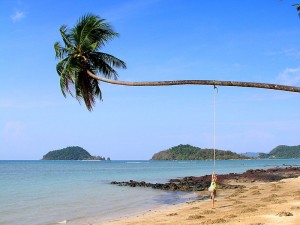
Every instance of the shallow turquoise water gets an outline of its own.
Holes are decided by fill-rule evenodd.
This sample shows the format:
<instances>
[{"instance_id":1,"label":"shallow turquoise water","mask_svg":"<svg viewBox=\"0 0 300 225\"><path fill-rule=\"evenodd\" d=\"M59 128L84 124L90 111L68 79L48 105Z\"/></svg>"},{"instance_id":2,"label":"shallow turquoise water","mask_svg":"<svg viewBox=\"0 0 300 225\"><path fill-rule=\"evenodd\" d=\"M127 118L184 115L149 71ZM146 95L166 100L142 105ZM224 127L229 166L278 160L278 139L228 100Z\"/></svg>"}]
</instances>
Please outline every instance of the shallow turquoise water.
<instances>
[{"instance_id":1,"label":"shallow turquoise water","mask_svg":"<svg viewBox=\"0 0 300 225\"><path fill-rule=\"evenodd\" d=\"M178 193L173 193L150 189L122 187L110 185L111 181L143 180L149 182L164 182L171 178L187 176L198 176L212 173L213 161L0 161L0 224L33 225L56 224L61 221L67 220L67 224L85 224L98 222L134 213L144 211L163 205L174 204L181 201L182 195ZM283 159L279 160L237 160L217 161L216 173L242 172L253 168L268 168L287 165L300 165L300 159Z\"/></svg>"}]
</instances>

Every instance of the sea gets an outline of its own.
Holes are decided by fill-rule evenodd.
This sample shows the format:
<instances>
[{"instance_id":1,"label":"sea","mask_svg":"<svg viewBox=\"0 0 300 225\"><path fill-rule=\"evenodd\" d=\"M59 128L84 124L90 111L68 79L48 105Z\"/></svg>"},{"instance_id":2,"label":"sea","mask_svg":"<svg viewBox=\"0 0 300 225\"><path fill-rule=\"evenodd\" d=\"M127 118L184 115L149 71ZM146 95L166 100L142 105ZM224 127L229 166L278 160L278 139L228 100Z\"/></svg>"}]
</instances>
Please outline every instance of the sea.
<instances>
[{"instance_id":1,"label":"sea","mask_svg":"<svg viewBox=\"0 0 300 225\"><path fill-rule=\"evenodd\" d=\"M113 181L126 181L133 180L157 183L163 183L172 178L180 178L186 176L199 176L213 173L213 161L172 161L132 160L90 161L70 161L18 160L14 161L0 160L0 225L41 225L70 224L74 225L99 224L108 221L135 215L162 208L196 198L196 193L171 192L146 188L140 188L122 187L110 184ZM250 169L264 169L276 167L300 166L300 159L268 159L264 160L216 160L216 174L235 173L240 173Z\"/></svg>"}]
</instances>

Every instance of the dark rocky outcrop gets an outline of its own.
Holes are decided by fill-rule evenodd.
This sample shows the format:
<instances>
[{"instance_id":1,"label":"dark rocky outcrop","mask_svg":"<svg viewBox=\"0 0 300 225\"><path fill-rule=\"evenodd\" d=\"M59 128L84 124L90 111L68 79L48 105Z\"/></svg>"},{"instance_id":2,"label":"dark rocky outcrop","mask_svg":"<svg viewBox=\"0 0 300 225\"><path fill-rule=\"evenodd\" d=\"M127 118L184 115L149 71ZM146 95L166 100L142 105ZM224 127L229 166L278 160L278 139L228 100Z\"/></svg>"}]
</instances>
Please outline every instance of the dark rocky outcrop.
<instances>
[{"instance_id":1,"label":"dark rocky outcrop","mask_svg":"<svg viewBox=\"0 0 300 225\"><path fill-rule=\"evenodd\" d=\"M244 188L245 186L240 184L236 185L228 184L233 181L238 183L251 182L261 181L268 182L278 181L282 179L289 178L295 178L300 176L300 167L288 167L286 168L274 168L265 170L261 169L249 170L241 174L234 173L224 174L218 175L218 189L229 189ZM140 182L131 180L127 182L120 182L114 181L110 183L119 186L140 187L145 187L164 190L171 191L183 191L187 192L192 191L200 191L207 190L210 184L211 180L211 175L206 175L198 177L190 176L178 179L170 179L169 182L163 184L161 183L149 183L142 181Z\"/></svg>"}]
</instances>

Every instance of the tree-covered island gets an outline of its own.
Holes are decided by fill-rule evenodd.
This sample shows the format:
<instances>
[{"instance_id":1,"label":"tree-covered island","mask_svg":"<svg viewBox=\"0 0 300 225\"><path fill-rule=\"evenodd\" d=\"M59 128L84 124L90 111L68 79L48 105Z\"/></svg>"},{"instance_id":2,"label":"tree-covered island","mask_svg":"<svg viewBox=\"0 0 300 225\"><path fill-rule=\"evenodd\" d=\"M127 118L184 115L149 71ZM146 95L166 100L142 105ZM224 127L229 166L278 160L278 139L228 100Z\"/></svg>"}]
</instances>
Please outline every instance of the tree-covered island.
<instances>
[{"instance_id":1,"label":"tree-covered island","mask_svg":"<svg viewBox=\"0 0 300 225\"><path fill-rule=\"evenodd\" d=\"M158 152L159 153L154 154L151 160L208 160L213 159L213 149L203 149L189 145L188 144L184 145L179 145L166 150ZM245 156L226 150L216 150L216 159L219 160L240 159L250 159L250 157Z\"/></svg>"},{"instance_id":2,"label":"tree-covered island","mask_svg":"<svg viewBox=\"0 0 300 225\"><path fill-rule=\"evenodd\" d=\"M268 153L255 152L251 152L251 154L247 154L243 153L239 154L228 150L216 150L216 160L243 159L277 159L300 158L300 145L296 146L279 145L273 149ZM151 160L208 160L213 159L213 149L204 149L186 144L186 145L181 144L179 145L156 153L152 156Z\"/></svg>"},{"instance_id":3,"label":"tree-covered island","mask_svg":"<svg viewBox=\"0 0 300 225\"><path fill-rule=\"evenodd\" d=\"M259 153L259 158L280 159L285 158L300 158L300 145L296 146L279 145L273 149L268 153Z\"/></svg>"},{"instance_id":4,"label":"tree-covered island","mask_svg":"<svg viewBox=\"0 0 300 225\"><path fill-rule=\"evenodd\" d=\"M71 146L73 147L69 147L58 150L54 150L49 152L45 155L43 156L42 160L105 160L105 157L99 156L92 156L89 152L82 148L78 146ZM106 160L110 160L109 156Z\"/></svg>"}]
</instances>

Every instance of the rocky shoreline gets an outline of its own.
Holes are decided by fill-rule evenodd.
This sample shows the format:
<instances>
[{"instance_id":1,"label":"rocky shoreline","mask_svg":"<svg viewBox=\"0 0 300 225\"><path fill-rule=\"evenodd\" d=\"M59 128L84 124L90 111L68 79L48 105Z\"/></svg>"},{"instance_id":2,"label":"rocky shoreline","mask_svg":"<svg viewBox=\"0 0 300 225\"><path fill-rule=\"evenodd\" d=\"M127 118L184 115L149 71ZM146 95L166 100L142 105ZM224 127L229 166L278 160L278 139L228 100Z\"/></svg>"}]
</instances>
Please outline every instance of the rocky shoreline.
<instances>
[{"instance_id":1,"label":"rocky shoreline","mask_svg":"<svg viewBox=\"0 0 300 225\"><path fill-rule=\"evenodd\" d=\"M265 170L261 169L252 169L240 174L236 173L222 174L218 175L218 189L232 189L243 188L246 187L240 183L253 182L257 182L261 181L266 182L270 182L279 181L286 178L297 178L300 174L300 167L289 166L285 168L273 168ZM135 181L133 180L120 182L116 181L111 182L111 184L120 186L139 187L159 189L169 191L182 191L187 192L202 191L207 190L210 184L211 180L211 175L207 175L198 177L190 176L179 179L171 179L166 183L148 183L144 181ZM230 181L234 181L239 184L229 184Z\"/></svg>"}]
</instances>

